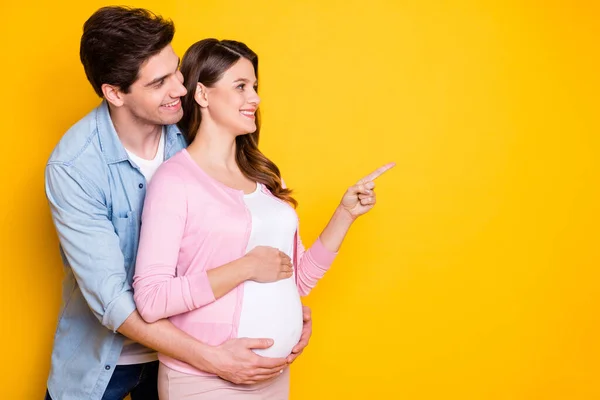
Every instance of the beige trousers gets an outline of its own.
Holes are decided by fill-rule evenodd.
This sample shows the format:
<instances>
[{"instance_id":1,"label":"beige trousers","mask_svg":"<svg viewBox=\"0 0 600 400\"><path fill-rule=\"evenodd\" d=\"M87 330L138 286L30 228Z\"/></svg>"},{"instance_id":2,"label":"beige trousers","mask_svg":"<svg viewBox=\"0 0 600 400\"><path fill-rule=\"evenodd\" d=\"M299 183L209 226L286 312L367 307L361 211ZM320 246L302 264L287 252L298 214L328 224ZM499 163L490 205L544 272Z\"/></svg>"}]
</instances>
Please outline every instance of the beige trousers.
<instances>
[{"instance_id":1,"label":"beige trousers","mask_svg":"<svg viewBox=\"0 0 600 400\"><path fill-rule=\"evenodd\" d=\"M290 377L289 367L285 369L281 375L268 381L250 385L237 385L215 376L199 376L186 374L172 369L160 362L158 377L158 390L160 400L226 400L230 399L257 400L288 400L289 395Z\"/></svg>"}]
</instances>

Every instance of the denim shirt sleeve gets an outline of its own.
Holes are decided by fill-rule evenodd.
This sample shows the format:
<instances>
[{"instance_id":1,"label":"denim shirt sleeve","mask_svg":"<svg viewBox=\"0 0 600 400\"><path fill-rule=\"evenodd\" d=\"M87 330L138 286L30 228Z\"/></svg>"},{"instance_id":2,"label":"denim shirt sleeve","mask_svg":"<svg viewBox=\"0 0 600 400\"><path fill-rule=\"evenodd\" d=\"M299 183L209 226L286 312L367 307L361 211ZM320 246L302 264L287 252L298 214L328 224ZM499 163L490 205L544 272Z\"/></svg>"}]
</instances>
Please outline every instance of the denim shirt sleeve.
<instances>
[{"instance_id":1,"label":"denim shirt sleeve","mask_svg":"<svg viewBox=\"0 0 600 400\"><path fill-rule=\"evenodd\" d=\"M60 163L49 163L46 169L45 182L46 194L50 204L52 216L64 254L72 270L83 295L93 313L103 325L115 332L135 309L132 290L127 280L124 257L120 249L119 240L112 223L101 190L97 187L72 165Z\"/></svg>"}]
</instances>

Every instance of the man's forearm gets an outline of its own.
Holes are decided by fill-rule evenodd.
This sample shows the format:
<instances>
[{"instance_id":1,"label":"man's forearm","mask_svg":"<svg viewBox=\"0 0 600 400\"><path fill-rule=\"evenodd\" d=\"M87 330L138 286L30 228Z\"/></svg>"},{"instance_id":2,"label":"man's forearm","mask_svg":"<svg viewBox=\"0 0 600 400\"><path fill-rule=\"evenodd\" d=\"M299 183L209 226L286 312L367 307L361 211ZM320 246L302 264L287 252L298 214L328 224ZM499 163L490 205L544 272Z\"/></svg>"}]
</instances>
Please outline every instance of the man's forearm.
<instances>
[{"instance_id":1,"label":"man's forearm","mask_svg":"<svg viewBox=\"0 0 600 400\"><path fill-rule=\"evenodd\" d=\"M166 355L185 362L203 371L215 373L213 366L209 360L211 356L214 356L215 348L200 342L194 338L173 325L171 322L165 319L152 323L146 323L136 310L124 322L117 330L118 332L132 340Z\"/></svg>"}]
</instances>

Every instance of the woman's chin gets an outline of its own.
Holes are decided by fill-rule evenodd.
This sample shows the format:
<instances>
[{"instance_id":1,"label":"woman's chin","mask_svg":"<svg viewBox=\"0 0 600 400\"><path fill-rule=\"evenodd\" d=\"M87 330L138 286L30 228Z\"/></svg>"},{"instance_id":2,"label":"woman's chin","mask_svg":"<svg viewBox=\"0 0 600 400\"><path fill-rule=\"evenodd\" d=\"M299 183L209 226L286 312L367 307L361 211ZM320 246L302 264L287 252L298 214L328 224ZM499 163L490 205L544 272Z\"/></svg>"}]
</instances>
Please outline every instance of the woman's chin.
<instances>
[{"instance_id":1,"label":"woman's chin","mask_svg":"<svg viewBox=\"0 0 600 400\"><path fill-rule=\"evenodd\" d=\"M255 131L256 133L256 126L254 129L250 130L246 129L242 131L241 131L235 136L242 136L254 133Z\"/></svg>"}]
</instances>

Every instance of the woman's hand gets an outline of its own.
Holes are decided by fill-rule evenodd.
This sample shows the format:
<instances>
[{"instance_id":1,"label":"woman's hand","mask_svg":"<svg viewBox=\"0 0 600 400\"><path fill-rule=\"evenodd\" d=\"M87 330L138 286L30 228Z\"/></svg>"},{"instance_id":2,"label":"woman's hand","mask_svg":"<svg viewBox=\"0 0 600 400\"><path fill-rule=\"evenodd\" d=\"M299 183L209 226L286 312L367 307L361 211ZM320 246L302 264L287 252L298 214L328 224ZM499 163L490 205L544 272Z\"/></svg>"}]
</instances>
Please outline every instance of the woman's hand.
<instances>
[{"instance_id":1,"label":"woman's hand","mask_svg":"<svg viewBox=\"0 0 600 400\"><path fill-rule=\"evenodd\" d=\"M299 341L293 349L291 354L287 358L287 362L290 364L300 355L308 344L312 333L312 326L311 309L307 306L303 306L303 327L301 337Z\"/></svg>"},{"instance_id":2,"label":"woman's hand","mask_svg":"<svg viewBox=\"0 0 600 400\"><path fill-rule=\"evenodd\" d=\"M286 279L291 277L293 273L293 268L291 258L276 248L265 246L257 246L246 254L244 257L247 261L251 271L250 280L263 283L274 282L282 279Z\"/></svg>"},{"instance_id":3,"label":"woman's hand","mask_svg":"<svg viewBox=\"0 0 600 400\"><path fill-rule=\"evenodd\" d=\"M376 203L376 195L374 191L375 185L374 180L380 176L385 172L395 166L395 163L389 163L374 171L358 181L356 185L350 187L343 196L339 206L344 210L347 211L353 220L366 213L373 208Z\"/></svg>"}]
</instances>

